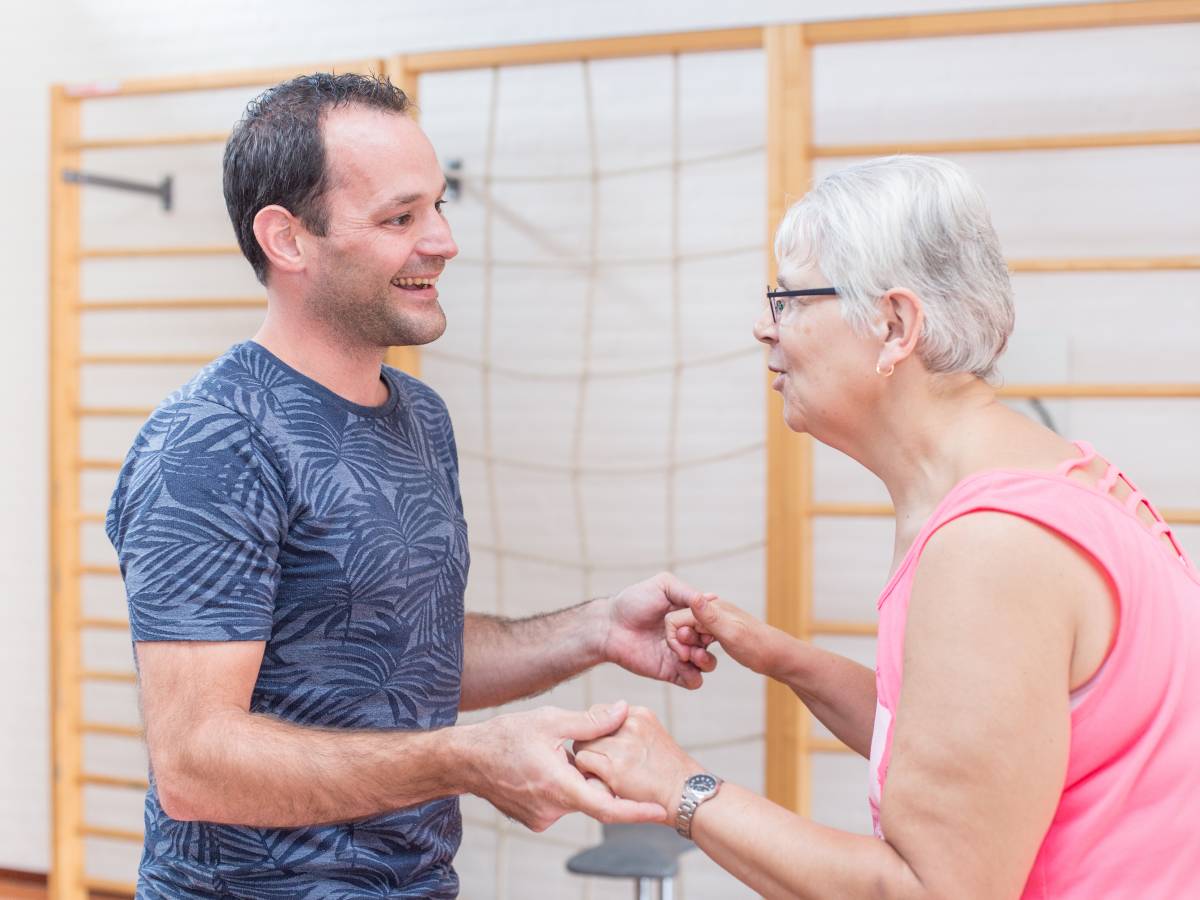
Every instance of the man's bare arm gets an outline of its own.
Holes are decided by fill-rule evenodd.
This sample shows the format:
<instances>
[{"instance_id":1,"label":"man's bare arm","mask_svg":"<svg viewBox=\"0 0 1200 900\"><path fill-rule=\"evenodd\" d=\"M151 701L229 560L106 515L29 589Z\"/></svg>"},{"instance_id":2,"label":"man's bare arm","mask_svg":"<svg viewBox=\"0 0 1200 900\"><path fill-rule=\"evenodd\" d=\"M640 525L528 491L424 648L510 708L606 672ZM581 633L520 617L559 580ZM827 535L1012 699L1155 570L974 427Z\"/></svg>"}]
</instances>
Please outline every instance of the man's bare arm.
<instances>
[{"instance_id":1,"label":"man's bare arm","mask_svg":"<svg viewBox=\"0 0 1200 900\"><path fill-rule=\"evenodd\" d=\"M470 613L465 619L461 710L493 707L519 698L535 695L602 662L615 662L633 673L695 689L702 683L702 672L711 671L716 661L702 649L690 660L681 660L665 642L664 619L670 611L684 607L697 592L668 573L661 573L616 594L543 615L518 620Z\"/></svg>"},{"instance_id":2,"label":"man's bare arm","mask_svg":"<svg viewBox=\"0 0 1200 900\"><path fill-rule=\"evenodd\" d=\"M601 610L596 600L548 614L519 620L479 614L467 614L464 626L464 666L460 709L467 710L494 707L518 698L537 695L601 662Z\"/></svg>"},{"instance_id":3,"label":"man's bare arm","mask_svg":"<svg viewBox=\"0 0 1200 900\"><path fill-rule=\"evenodd\" d=\"M458 750L450 733L436 732L347 731L298 726L266 715L249 713L250 697L263 655L263 642L140 642L136 645L146 737L161 803L169 817L272 827L315 824L363 817L464 791L463 766L455 757Z\"/></svg>"},{"instance_id":4,"label":"man's bare arm","mask_svg":"<svg viewBox=\"0 0 1200 900\"><path fill-rule=\"evenodd\" d=\"M439 797L474 792L530 827L541 830L565 813L577 809L607 821L624 813L646 821L662 815L661 807L616 799L583 779L570 763L562 747L576 731L607 733L624 721L625 706L595 707L587 713L542 709L434 731L359 731L303 726L248 711L263 654L263 642L140 642L136 643L147 743L159 798L165 812L173 818L262 827L296 827L357 819L411 806Z\"/></svg>"}]
</instances>

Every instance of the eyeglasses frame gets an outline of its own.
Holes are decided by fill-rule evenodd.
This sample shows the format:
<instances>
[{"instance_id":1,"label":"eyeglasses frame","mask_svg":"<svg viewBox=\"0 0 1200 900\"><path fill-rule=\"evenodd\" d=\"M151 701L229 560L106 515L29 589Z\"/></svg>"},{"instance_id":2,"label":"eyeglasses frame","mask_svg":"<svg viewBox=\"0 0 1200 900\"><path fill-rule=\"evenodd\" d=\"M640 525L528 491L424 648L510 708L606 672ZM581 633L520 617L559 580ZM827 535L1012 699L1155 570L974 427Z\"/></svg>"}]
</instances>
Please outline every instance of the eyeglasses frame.
<instances>
[{"instance_id":1,"label":"eyeglasses frame","mask_svg":"<svg viewBox=\"0 0 1200 900\"><path fill-rule=\"evenodd\" d=\"M766 289L767 303L774 323L778 325L784 304L778 302L781 298L815 296L837 296L839 293L836 287L829 287L794 290L788 290L772 289L769 284Z\"/></svg>"}]
</instances>

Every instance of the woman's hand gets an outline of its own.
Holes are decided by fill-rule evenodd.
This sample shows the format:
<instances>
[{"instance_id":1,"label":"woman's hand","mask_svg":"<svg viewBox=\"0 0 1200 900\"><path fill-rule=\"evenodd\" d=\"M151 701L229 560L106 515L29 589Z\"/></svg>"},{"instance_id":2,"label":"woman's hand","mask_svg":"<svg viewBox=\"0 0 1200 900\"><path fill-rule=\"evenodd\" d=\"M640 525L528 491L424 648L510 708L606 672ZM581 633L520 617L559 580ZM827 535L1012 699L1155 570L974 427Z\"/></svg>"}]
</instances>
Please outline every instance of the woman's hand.
<instances>
[{"instance_id":1,"label":"woman's hand","mask_svg":"<svg viewBox=\"0 0 1200 900\"><path fill-rule=\"evenodd\" d=\"M689 608L677 610L666 615L666 641L684 663L697 658L710 659L708 645L715 640L735 661L760 674L774 676L781 650L789 639L785 633L757 619L734 605L711 594L699 594L689 599Z\"/></svg>"},{"instance_id":2,"label":"woman's hand","mask_svg":"<svg viewBox=\"0 0 1200 900\"><path fill-rule=\"evenodd\" d=\"M582 772L602 780L616 797L644 803L657 803L667 811L663 823L672 825L682 794L684 783L690 776L705 770L677 745L651 711L643 707L631 707L622 727L613 734L593 740L576 742L574 746L575 765Z\"/></svg>"}]
</instances>

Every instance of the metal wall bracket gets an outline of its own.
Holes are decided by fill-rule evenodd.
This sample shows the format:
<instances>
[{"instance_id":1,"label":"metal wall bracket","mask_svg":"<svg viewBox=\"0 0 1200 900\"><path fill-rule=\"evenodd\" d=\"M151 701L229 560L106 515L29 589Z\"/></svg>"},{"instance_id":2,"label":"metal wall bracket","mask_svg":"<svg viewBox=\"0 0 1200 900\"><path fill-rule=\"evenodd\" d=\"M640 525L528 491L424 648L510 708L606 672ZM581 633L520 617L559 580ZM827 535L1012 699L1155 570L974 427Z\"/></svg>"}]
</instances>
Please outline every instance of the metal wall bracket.
<instances>
[{"instance_id":1,"label":"metal wall bracket","mask_svg":"<svg viewBox=\"0 0 1200 900\"><path fill-rule=\"evenodd\" d=\"M462 179L461 174L464 162L460 159L452 159L447 162L446 169L444 173L446 181L446 189L445 198L449 201L456 201L460 198L462 190Z\"/></svg>"},{"instance_id":2,"label":"metal wall bracket","mask_svg":"<svg viewBox=\"0 0 1200 900\"><path fill-rule=\"evenodd\" d=\"M64 182L104 187L120 190L151 194L159 197L164 211L171 212L173 197L173 177L168 175L157 185L135 182L124 179L107 176L84 173L76 170L64 170L62 174Z\"/></svg>"}]
</instances>

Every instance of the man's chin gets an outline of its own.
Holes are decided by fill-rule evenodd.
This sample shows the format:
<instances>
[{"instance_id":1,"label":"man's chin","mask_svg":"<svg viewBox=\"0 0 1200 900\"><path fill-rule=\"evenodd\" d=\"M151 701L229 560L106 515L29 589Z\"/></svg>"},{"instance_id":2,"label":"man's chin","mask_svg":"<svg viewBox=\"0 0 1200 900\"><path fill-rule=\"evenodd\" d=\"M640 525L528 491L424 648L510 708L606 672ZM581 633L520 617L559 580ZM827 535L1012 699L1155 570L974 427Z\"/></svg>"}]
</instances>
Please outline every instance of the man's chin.
<instances>
[{"instance_id":1,"label":"man's chin","mask_svg":"<svg viewBox=\"0 0 1200 900\"><path fill-rule=\"evenodd\" d=\"M389 338L389 346L421 346L434 342L444 334L447 326L447 321L443 311L439 307L436 312L432 310L420 316L407 316L395 323Z\"/></svg>"}]
</instances>

